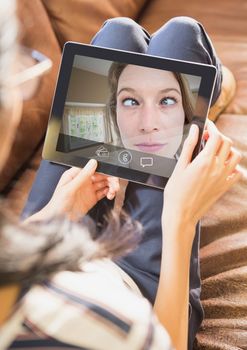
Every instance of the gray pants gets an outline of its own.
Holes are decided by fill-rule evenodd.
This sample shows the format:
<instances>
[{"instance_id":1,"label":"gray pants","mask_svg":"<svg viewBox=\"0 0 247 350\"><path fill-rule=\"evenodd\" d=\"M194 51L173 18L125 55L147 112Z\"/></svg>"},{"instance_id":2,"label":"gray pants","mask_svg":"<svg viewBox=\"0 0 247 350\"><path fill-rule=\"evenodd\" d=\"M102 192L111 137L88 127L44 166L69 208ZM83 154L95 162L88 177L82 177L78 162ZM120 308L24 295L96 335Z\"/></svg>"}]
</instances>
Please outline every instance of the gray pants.
<instances>
[{"instance_id":1,"label":"gray pants","mask_svg":"<svg viewBox=\"0 0 247 350\"><path fill-rule=\"evenodd\" d=\"M100 30L91 41L93 45L143 53L170 58L185 60L215 65L217 71L216 82L212 100L213 105L220 93L222 77L221 66L210 40L201 25L193 19L186 17L178 17L169 21L150 37L148 32L132 20L127 18L117 18L106 21ZM128 183L124 204L124 210L134 219L138 220L142 223L144 230L143 240L135 251L118 261L118 265L128 273L135 281L145 297L154 302L159 279L161 255L161 215L163 204L163 191L134 183ZM23 213L23 218L40 210L50 199L60 177L67 167L42 161L30 195ZM198 255L199 247L200 228L198 223L192 250L190 269L190 288L189 343L188 348L192 349L195 337L203 318L203 312L200 301L200 295L201 287ZM112 202L105 199L97 204L90 214L96 222L102 221L103 215L112 208Z\"/></svg>"}]
</instances>

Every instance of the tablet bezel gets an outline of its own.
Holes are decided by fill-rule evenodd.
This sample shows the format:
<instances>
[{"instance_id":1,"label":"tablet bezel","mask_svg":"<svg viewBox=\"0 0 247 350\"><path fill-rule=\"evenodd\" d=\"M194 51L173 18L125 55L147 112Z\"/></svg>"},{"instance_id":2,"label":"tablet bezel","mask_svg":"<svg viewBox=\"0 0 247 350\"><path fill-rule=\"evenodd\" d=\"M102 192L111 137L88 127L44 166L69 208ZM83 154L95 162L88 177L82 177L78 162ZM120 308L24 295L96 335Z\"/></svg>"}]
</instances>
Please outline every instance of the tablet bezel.
<instances>
[{"instance_id":1,"label":"tablet bezel","mask_svg":"<svg viewBox=\"0 0 247 350\"><path fill-rule=\"evenodd\" d=\"M54 162L67 165L81 167L85 165L90 158L96 158L98 162L97 171L136 182L160 188L164 188L168 180L167 176L152 175L150 176L145 172L124 167L120 165L106 163L102 160L96 157L92 157L88 158L75 156L71 154L57 151L57 146L68 88L75 55L91 57L110 61L114 61L177 72L201 77L201 81L195 110L195 115L192 121L199 126L200 134L198 143L193 154L193 158L199 152L201 143L201 139L211 100L215 81L216 71L215 66L203 64L179 60L169 59L157 56L153 56L146 54L130 52L121 50L111 49L73 42L67 42L64 46L56 87L51 110L42 156L45 159ZM177 161L172 159L166 163L173 169Z\"/></svg>"}]
</instances>

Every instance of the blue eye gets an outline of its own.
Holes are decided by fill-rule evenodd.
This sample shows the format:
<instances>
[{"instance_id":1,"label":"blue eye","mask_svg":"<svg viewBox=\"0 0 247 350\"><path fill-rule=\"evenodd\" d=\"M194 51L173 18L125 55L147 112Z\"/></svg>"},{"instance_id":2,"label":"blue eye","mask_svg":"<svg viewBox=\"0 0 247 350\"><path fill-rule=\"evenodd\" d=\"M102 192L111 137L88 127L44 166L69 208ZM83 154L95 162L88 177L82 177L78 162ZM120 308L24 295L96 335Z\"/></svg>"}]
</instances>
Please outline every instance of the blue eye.
<instances>
[{"instance_id":1,"label":"blue eye","mask_svg":"<svg viewBox=\"0 0 247 350\"><path fill-rule=\"evenodd\" d=\"M166 105L168 106L173 105L178 102L177 101L175 98L171 97L166 97L160 101L162 105Z\"/></svg>"},{"instance_id":2,"label":"blue eye","mask_svg":"<svg viewBox=\"0 0 247 350\"><path fill-rule=\"evenodd\" d=\"M133 106L139 105L139 104L135 99L131 98L125 98L122 102L123 105L128 107Z\"/></svg>"}]
</instances>

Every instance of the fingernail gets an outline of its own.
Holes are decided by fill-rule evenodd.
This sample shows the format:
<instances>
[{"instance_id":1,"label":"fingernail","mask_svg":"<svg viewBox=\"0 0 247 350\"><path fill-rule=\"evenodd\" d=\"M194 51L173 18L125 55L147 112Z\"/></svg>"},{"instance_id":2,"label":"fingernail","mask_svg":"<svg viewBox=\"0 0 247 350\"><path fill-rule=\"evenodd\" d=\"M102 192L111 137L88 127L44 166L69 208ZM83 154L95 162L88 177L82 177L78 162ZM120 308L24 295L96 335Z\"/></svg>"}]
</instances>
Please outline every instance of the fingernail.
<instances>
[{"instance_id":1,"label":"fingernail","mask_svg":"<svg viewBox=\"0 0 247 350\"><path fill-rule=\"evenodd\" d=\"M192 124L189 131L189 136L191 136L196 133L197 129L197 125L193 124Z\"/></svg>"},{"instance_id":2,"label":"fingernail","mask_svg":"<svg viewBox=\"0 0 247 350\"><path fill-rule=\"evenodd\" d=\"M97 165L97 161L94 159L90 159L86 165L85 168L90 169L95 168Z\"/></svg>"},{"instance_id":3,"label":"fingernail","mask_svg":"<svg viewBox=\"0 0 247 350\"><path fill-rule=\"evenodd\" d=\"M108 199L111 200L114 198L114 194L110 193L108 193L107 196Z\"/></svg>"}]
</instances>

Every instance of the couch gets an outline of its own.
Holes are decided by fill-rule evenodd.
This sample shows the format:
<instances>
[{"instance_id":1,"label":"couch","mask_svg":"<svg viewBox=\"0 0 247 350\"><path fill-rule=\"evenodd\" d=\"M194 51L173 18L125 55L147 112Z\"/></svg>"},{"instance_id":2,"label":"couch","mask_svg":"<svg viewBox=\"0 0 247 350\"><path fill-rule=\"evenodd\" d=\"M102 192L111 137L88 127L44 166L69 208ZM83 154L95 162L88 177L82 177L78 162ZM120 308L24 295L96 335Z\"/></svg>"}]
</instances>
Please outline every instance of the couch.
<instances>
[{"instance_id":1,"label":"couch","mask_svg":"<svg viewBox=\"0 0 247 350\"><path fill-rule=\"evenodd\" d=\"M41 150L50 110L63 44L69 40L89 43L91 38L107 18L119 16L127 16L136 20L151 33L161 26L165 21L174 16L185 15L194 17L204 25L211 37L223 64L231 70L236 82L236 87L231 80L232 88L230 94L226 99L223 92L223 99L210 112L210 118L217 119L216 124L220 130L233 139L235 145L243 154L242 166L247 174L247 32L246 19L247 9L245 0L224 0L203 2L199 0L184 1L180 0L167 1L163 0L88 0L18 0L18 14L22 28L20 39L25 45L39 50L52 59L54 68L42 79L38 94L31 100L25 102L20 126L6 167L0 178L0 191L9 201L11 208L17 215L21 212L34 178L41 159ZM195 349L247 349L247 180L243 179L222 197L202 220L202 236L200 253L202 285L202 301L205 311L205 319L195 342Z\"/></svg>"}]
</instances>

